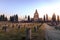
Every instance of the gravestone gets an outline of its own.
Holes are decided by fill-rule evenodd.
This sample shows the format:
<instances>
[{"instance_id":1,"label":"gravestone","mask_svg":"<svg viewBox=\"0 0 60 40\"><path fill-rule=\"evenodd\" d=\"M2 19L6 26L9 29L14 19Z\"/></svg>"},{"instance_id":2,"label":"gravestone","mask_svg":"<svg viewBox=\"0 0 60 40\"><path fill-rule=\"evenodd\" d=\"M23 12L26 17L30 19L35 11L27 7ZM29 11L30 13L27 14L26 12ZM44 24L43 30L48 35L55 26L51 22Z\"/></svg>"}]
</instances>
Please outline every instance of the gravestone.
<instances>
[{"instance_id":1,"label":"gravestone","mask_svg":"<svg viewBox=\"0 0 60 40\"><path fill-rule=\"evenodd\" d=\"M34 27L34 31L37 32L38 28L36 27L38 26Z\"/></svg>"},{"instance_id":2,"label":"gravestone","mask_svg":"<svg viewBox=\"0 0 60 40\"><path fill-rule=\"evenodd\" d=\"M14 25L12 25L12 28L14 28Z\"/></svg>"},{"instance_id":3,"label":"gravestone","mask_svg":"<svg viewBox=\"0 0 60 40\"><path fill-rule=\"evenodd\" d=\"M3 26L2 29L3 30L6 32L7 30L7 26Z\"/></svg>"},{"instance_id":4,"label":"gravestone","mask_svg":"<svg viewBox=\"0 0 60 40\"><path fill-rule=\"evenodd\" d=\"M41 26L37 26L38 31L40 27Z\"/></svg>"},{"instance_id":5,"label":"gravestone","mask_svg":"<svg viewBox=\"0 0 60 40\"><path fill-rule=\"evenodd\" d=\"M20 25L19 24L18 29L20 29Z\"/></svg>"},{"instance_id":6,"label":"gravestone","mask_svg":"<svg viewBox=\"0 0 60 40\"><path fill-rule=\"evenodd\" d=\"M26 40L31 40L31 29L30 28L26 28Z\"/></svg>"}]
</instances>

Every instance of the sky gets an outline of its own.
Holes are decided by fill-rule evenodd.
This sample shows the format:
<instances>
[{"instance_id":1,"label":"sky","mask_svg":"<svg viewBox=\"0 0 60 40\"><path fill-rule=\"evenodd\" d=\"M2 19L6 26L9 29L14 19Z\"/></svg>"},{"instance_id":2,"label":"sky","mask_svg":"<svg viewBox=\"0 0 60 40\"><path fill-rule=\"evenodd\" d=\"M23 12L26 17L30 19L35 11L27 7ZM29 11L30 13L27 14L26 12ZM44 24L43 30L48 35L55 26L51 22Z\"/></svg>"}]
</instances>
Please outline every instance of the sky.
<instances>
[{"instance_id":1,"label":"sky","mask_svg":"<svg viewBox=\"0 0 60 40\"><path fill-rule=\"evenodd\" d=\"M19 14L17 15L21 18L25 16L26 14L26 16L30 15L31 18L32 16L33 18L36 8L39 14L39 17L43 17L44 14L49 14L47 15L51 17L54 12L56 15L60 15L60 0L0 0L0 14L4 14L8 17L14 15L15 14Z\"/></svg>"}]
</instances>

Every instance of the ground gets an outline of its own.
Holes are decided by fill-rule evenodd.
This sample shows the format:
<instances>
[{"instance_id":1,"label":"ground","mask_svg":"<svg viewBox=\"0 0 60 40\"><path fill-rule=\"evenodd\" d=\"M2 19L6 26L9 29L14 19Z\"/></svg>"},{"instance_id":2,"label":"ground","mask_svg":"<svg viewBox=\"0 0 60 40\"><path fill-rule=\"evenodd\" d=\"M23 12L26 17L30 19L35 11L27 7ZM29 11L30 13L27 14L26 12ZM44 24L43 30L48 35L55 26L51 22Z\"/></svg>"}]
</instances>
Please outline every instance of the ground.
<instances>
[{"instance_id":1,"label":"ground","mask_svg":"<svg viewBox=\"0 0 60 40\"><path fill-rule=\"evenodd\" d=\"M32 39L30 40L45 40L45 31L44 24L42 23L7 23L9 22L5 23L7 22L3 23L5 22L0 22L0 40L25 40L26 36L26 27L29 28L31 28L32 32L31 30L31 37ZM7 27L7 31L2 30L2 27L5 26L5 25L9 26ZM34 31L34 27L37 27L38 26L37 32ZM18 25L20 25L20 28L18 30ZM12 25L14 25L13 29L12 26Z\"/></svg>"}]
</instances>

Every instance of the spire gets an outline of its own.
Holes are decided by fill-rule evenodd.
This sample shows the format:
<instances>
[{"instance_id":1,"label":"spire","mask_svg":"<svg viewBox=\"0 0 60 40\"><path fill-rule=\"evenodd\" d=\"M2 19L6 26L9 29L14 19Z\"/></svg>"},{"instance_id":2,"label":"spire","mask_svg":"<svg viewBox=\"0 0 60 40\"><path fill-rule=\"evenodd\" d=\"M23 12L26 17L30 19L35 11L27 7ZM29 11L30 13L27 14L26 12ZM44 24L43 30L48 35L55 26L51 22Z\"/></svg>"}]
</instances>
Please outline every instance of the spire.
<instances>
[{"instance_id":1,"label":"spire","mask_svg":"<svg viewBox=\"0 0 60 40\"><path fill-rule=\"evenodd\" d=\"M37 20L39 19L39 15L37 10L36 8L34 15L34 20L38 21Z\"/></svg>"},{"instance_id":2,"label":"spire","mask_svg":"<svg viewBox=\"0 0 60 40\"><path fill-rule=\"evenodd\" d=\"M35 12L36 13L38 13L37 8Z\"/></svg>"}]
</instances>

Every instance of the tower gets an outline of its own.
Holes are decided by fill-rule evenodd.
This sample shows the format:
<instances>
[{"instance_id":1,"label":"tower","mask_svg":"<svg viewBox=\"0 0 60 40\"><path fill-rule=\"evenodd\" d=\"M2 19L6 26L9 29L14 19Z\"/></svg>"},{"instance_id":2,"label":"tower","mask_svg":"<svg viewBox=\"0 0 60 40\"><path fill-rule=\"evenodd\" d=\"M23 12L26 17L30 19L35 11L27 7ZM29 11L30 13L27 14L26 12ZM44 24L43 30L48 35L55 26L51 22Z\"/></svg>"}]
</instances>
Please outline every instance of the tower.
<instances>
[{"instance_id":1,"label":"tower","mask_svg":"<svg viewBox=\"0 0 60 40\"><path fill-rule=\"evenodd\" d=\"M38 21L39 17L39 15L37 9L36 10L34 14L34 21Z\"/></svg>"},{"instance_id":2,"label":"tower","mask_svg":"<svg viewBox=\"0 0 60 40\"><path fill-rule=\"evenodd\" d=\"M28 21L30 21L30 16L28 14Z\"/></svg>"},{"instance_id":3,"label":"tower","mask_svg":"<svg viewBox=\"0 0 60 40\"><path fill-rule=\"evenodd\" d=\"M28 20L26 14L25 16L25 21Z\"/></svg>"},{"instance_id":4,"label":"tower","mask_svg":"<svg viewBox=\"0 0 60 40\"><path fill-rule=\"evenodd\" d=\"M57 20L59 23L59 15L57 15Z\"/></svg>"},{"instance_id":5,"label":"tower","mask_svg":"<svg viewBox=\"0 0 60 40\"><path fill-rule=\"evenodd\" d=\"M44 14L44 19L43 19L45 22L45 16Z\"/></svg>"},{"instance_id":6,"label":"tower","mask_svg":"<svg viewBox=\"0 0 60 40\"><path fill-rule=\"evenodd\" d=\"M46 14L46 21L48 21L48 14Z\"/></svg>"},{"instance_id":7,"label":"tower","mask_svg":"<svg viewBox=\"0 0 60 40\"><path fill-rule=\"evenodd\" d=\"M52 18L53 23L55 20L56 22L56 17L55 13L53 13Z\"/></svg>"}]
</instances>

